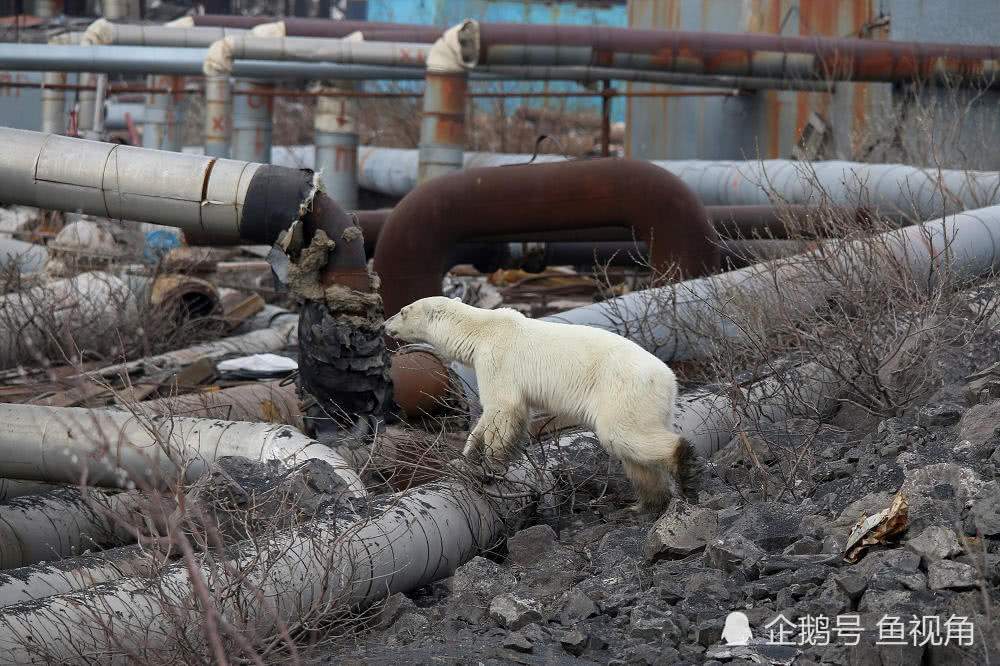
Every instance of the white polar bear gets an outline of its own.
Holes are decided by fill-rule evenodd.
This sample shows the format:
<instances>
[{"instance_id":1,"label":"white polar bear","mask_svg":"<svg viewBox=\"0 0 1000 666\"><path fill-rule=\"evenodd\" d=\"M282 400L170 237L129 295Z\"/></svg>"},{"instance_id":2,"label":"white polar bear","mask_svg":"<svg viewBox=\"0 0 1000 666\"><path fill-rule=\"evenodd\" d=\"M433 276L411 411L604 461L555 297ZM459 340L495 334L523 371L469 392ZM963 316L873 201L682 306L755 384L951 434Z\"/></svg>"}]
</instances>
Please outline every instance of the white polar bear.
<instances>
[{"instance_id":1,"label":"white polar bear","mask_svg":"<svg viewBox=\"0 0 1000 666\"><path fill-rule=\"evenodd\" d=\"M385 322L386 333L396 339L432 344L443 357L474 367L478 381L483 414L470 433L464 452L466 457L484 450L490 457L505 460L525 436L531 409L543 410L563 424L582 425L594 431L604 448L620 460L639 497L640 510L662 510L671 496L683 492L680 480L688 475L691 451L687 442L671 430L677 389L674 373L663 362L633 342L615 334L592 327L533 320L512 309L482 310L445 297L430 297L413 302Z\"/></svg>"}]
</instances>

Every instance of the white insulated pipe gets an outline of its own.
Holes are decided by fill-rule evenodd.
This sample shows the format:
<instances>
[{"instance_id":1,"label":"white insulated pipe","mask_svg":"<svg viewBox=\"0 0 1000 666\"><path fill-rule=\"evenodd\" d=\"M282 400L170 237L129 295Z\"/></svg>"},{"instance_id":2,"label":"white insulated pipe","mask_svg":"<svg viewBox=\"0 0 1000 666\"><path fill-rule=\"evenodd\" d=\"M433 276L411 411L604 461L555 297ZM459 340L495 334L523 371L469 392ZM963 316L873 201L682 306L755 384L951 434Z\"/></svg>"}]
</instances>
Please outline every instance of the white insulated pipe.
<instances>
[{"instance_id":1,"label":"white insulated pipe","mask_svg":"<svg viewBox=\"0 0 1000 666\"><path fill-rule=\"evenodd\" d=\"M205 156L150 150L122 145L77 139L23 130L0 128L0 139L6 147L6 157L0 164L0 200L50 209L75 211L113 219L123 219L172 226L183 229L192 243L206 238L214 243L237 242L240 238L240 224L245 196L252 177L262 165Z\"/></svg>"},{"instance_id":2,"label":"white insulated pipe","mask_svg":"<svg viewBox=\"0 0 1000 666\"><path fill-rule=\"evenodd\" d=\"M256 637L270 636L281 623L289 623L307 616L369 605L390 594L412 590L453 574L457 567L496 543L520 514L542 490L545 479L535 469L513 468L499 485L484 489L456 483L434 483L378 500L371 517L349 525L326 519L313 520L306 529L282 530L238 557L230 566L240 577L236 582L218 566L204 563L200 572L210 590L227 588L227 595L218 601L221 615L242 618L242 627ZM37 660L66 661L81 653L99 654L107 649L100 625L108 617L115 618L116 641L132 642L164 658L174 646L177 626L202 627L204 617L198 612L176 616L191 607L192 582L186 565L173 565L153 583L144 578L127 578L77 593L55 596L27 604L7 607L0 614L0 663L30 663ZM188 636L197 643L205 639L197 629Z\"/></svg>"},{"instance_id":3,"label":"white insulated pipe","mask_svg":"<svg viewBox=\"0 0 1000 666\"><path fill-rule=\"evenodd\" d=\"M317 100L314 119L315 169L319 174L327 194L345 210L357 209L358 195L357 172L357 159L359 140L357 129L357 99L347 96L319 96ZM341 82L335 87L320 88L320 92L352 91L352 87L346 82Z\"/></svg>"},{"instance_id":4,"label":"white insulated pipe","mask_svg":"<svg viewBox=\"0 0 1000 666\"><path fill-rule=\"evenodd\" d=\"M250 162L267 163L271 162L273 96L268 94L274 89L274 84L237 79L232 81L231 106L231 124L230 149L232 158Z\"/></svg>"},{"instance_id":5,"label":"white insulated pipe","mask_svg":"<svg viewBox=\"0 0 1000 666\"><path fill-rule=\"evenodd\" d=\"M331 465L354 496L364 496L365 490L360 479L339 454L288 426L271 424L174 417L148 417L107 409L61 408L0 403L0 476L17 479L79 483L83 477L89 485L120 487L148 484L156 487L180 479L190 482L200 477L218 457L239 456L253 460L276 461L290 467L310 459L323 460Z\"/></svg>"}]
</instances>

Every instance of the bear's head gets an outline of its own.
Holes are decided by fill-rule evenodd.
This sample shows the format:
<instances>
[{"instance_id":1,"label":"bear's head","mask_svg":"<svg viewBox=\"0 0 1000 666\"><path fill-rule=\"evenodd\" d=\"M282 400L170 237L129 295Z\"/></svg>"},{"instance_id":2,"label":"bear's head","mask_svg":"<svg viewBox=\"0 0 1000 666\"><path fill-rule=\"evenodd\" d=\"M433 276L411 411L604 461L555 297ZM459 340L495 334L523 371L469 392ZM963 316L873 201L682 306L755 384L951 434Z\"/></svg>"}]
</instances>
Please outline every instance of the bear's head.
<instances>
[{"instance_id":1,"label":"bear's head","mask_svg":"<svg viewBox=\"0 0 1000 666\"><path fill-rule=\"evenodd\" d=\"M460 299L451 299L440 296L422 298L404 307L397 313L385 321L385 330L386 334L398 340L410 342L422 342L435 344L434 324L442 319L461 303Z\"/></svg>"}]
</instances>

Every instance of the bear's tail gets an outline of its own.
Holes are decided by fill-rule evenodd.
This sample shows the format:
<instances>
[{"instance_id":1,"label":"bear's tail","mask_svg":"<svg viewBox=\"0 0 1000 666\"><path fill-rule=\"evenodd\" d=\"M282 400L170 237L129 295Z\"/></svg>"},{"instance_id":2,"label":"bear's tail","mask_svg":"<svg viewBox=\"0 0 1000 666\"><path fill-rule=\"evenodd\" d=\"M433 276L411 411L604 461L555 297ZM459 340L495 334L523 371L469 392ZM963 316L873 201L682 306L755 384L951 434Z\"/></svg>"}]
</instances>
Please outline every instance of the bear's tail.
<instances>
[{"instance_id":1,"label":"bear's tail","mask_svg":"<svg viewBox=\"0 0 1000 666\"><path fill-rule=\"evenodd\" d=\"M704 469L704 461L688 440L678 435L675 450L675 460L677 480L685 498L689 500L696 500Z\"/></svg>"}]
</instances>

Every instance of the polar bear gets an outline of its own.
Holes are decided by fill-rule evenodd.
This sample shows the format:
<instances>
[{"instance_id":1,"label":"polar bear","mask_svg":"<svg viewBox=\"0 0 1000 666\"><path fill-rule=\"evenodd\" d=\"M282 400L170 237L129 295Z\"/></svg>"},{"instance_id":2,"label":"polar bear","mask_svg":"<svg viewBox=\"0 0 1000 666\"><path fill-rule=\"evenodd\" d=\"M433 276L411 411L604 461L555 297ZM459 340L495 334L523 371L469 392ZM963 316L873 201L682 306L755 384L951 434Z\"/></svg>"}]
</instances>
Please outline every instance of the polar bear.
<instances>
[{"instance_id":1,"label":"polar bear","mask_svg":"<svg viewBox=\"0 0 1000 666\"><path fill-rule=\"evenodd\" d=\"M669 500L685 491L681 481L694 472L690 444L671 430L677 389L675 375L667 365L635 343L614 333L591 327L530 319L512 309L484 310L455 300L440 296L424 298L410 304L385 322L386 334L402 341L430 343L443 357L475 368L484 413L469 434L463 455L470 456L484 452L493 459L506 460L524 437L532 409L543 410L563 425L581 425L593 430L607 452L620 460L639 497L635 510L660 511Z\"/></svg>"}]
</instances>

